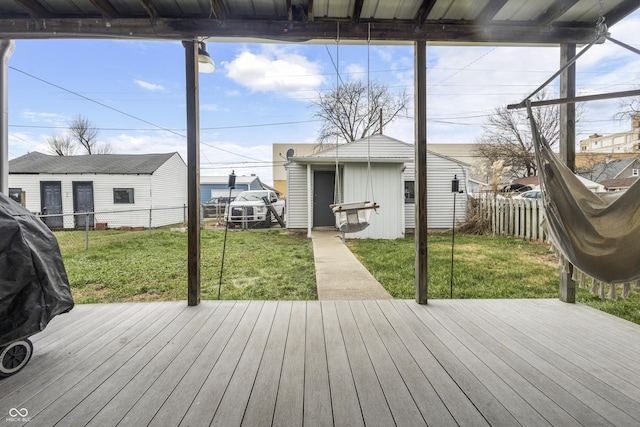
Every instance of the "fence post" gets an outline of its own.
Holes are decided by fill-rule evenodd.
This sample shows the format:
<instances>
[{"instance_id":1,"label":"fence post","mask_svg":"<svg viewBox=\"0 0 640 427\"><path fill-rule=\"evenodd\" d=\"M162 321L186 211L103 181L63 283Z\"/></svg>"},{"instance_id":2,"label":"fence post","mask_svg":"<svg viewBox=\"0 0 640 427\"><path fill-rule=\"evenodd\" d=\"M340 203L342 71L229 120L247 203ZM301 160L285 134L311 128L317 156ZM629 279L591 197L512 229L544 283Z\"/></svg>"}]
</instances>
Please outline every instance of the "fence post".
<instances>
[{"instance_id":1,"label":"fence post","mask_svg":"<svg viewBox=\"0 0 640 427\"><path fill-rule=\"evenodd\" d=\"M89 247L89 212L86 212L85 215L85 251L87 251Z\"/></svg>"},{"instance_id":2,"label":"fence post","mask_svg":"<svg viewBox=\"0 0 640 427\"><path fill-rule=\"evenodd\" d=\"M183 224L186 224L187 220L187 208L186 204L183 204Z\"/></svg>"},{"instance_id":3,"label":"fence post","mask_svg":"<svg viewBox=\"0 0 640 427\"><path fill-rule=\"evenodd\" d=\"M149 234L151 234L152 220L152 208L149 208L149 225L148 223Z\"/></svg>"}]
</instances>

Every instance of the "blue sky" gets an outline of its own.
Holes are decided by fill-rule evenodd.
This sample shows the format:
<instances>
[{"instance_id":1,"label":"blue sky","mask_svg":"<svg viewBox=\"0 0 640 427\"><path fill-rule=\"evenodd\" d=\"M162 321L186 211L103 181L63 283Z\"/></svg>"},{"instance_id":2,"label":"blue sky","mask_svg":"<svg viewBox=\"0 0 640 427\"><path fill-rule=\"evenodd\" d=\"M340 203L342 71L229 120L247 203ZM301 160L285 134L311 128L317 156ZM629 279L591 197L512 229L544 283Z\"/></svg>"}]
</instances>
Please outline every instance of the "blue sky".
<instances>
[{"instance_id":1,"label":"blue sky","mask_svg":"<svg viewBox=\"0 0 640 427\"><path fill-rule=\"evenodd\" d=\"M186 161L184 49L180 42L158 41L80 40L17 40L15 51L9 61L9 158L14 158L31 151L46 152L46 137L63 133L69 120L78 114L86 117L99 129L98 140L110 143L117 153L179 152ZM272 182L272 143L316 143L319 123L315 121L309 103L318 93L335 87L336 75L330 56L336 57L336 44L256 44L208 42L208 49L217 66L215 74L200 74L201 175L227 175L232 169L243 175L255 173L268 183ZM559 47L428 46L428 143L472 143L481 135L483 122L497 107L520 101L559 68ZM375 79L385 82L392 90L413 93L413 46L349 45L339 44L339 66L342 79ZM578 94L609 92L640 88L640 56L610 43L593 46L577 63ZM612 120L620 101L586 102L577 140L583 139L593 133L610 133L629 130L629 123ZM613 37L640 49L640 12L636 12L609 29ZM386 135L413 143L413 108L385 130Z\"/></svg>"}]
</instances>

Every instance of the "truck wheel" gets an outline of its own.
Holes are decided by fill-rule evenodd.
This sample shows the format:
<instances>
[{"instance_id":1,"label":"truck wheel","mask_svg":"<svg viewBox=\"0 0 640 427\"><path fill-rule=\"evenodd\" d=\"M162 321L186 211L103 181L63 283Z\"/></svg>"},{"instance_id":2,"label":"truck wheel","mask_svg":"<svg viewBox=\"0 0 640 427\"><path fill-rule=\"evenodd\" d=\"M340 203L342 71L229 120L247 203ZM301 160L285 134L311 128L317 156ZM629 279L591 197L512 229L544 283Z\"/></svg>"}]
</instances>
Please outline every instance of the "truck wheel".
<instances>
[{"instance_id":1,"label":"truck wheel","mask_svg":"<svg viewBox=\"0 0 640 427\"><path fill-rule=\"evenodd\" d=\"M272 212L268 211L265 217L265 219L264 224L266 228L270 228L271 226L272 218L271 213Z\"/></svg>"},{"instance_id":2,"label":"truck wheel","mask_svg":"<svg viewBox=\"0 0 640 427\"><path fill-rule=\"evenodd\" d=\"M16 341L1 349L0 352L0 378L6 378L16 373L26 366L30 359L33 352L33 345L29 339Z\"/></svg>"}]
</instances>

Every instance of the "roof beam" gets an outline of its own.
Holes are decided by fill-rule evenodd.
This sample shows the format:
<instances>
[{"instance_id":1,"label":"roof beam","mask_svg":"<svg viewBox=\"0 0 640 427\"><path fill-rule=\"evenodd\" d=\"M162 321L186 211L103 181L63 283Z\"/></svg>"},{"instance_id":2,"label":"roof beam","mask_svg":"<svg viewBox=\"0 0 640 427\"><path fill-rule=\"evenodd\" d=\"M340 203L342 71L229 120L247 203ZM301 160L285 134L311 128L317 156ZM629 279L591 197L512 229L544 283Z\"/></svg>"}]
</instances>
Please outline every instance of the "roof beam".
<instances>
[{"instance_id":1,"label":"roof beam","mask_svg":"<svg viewBox=\"0 0 640 427\"><path fill-rule=\"evenodd\" d=\"M609 26L611 26L623 19L628 15L638 9L638 0L626 0L618 5L612 10L605 14L606 21L604 22Z\"/></svg>"},{"instance_id":2,"label":"roof beam","mask_svg":"<svg viewBox=\"0 0 640 427\"><path fill-rule=\"evenodd\" d=\"M109 0L90 0L91 4L106 18L117 18L121 15L118 12L110 2Z\"/></svg>"},{"instance_id":3,"label":"roof beam","mask_svg":"<svg viewBox=\"0 0 640 427\"><path fill-rule=\"evenodd\" d=\"M357 23L361 22L360 21L364 0L356 0L354 6L354 8L352 16L352 22Z\"/></svg>"},{"instance_id":4,"label":"roof beam","mask_svg":"<svg viewBox=\"0 0 640 427\"><path fill-rule=\"evenodd\" d=\"M543 26L549 25L555 21L563 15L568 10L580 0L564 0L561 2L553 3L536 21L537 24Z\"/></svg>"},{"instance_id":5,"label":"roof beam","mask_svg":"<svg viewBox=\"0 0 640 427\"><path fill-rule=\"evenodd\" d=\"M160 17L155 24L150 25L149 20L144 18L112 19L107 24L103 20L68 18L40 20L47 25L36 26L31 19L0 19L0 38L24 39L29 38L152 38L181 40L195 37L228 38L252 37L282 41L301 42L312 40L332 40L335 36L335 22L331 20L320 20L303 22L282 20L228 20L223 23L210 19L194 19L188 20ZM371 22L371 40L403 41L408 42L419 40L434 42L459 43L557 44L564 43L587 43L593 40L593 28L592 24L581 26L537 26L522 22L497 25L456 24L438 21L426 22L420 29L416 29L412 21L395 21L391 22ZM368 31L360 25L346 22L340 26L341 39L366 41Z\"/></svg>"},{"instance_id":6,"label":"roof beam","mask_svg":"<svg viewBox=\"0 0 640 427\"><path fill-rule=\"evenodd\" d=\"M34 19L49 18L53 15L37 0L14 0L18 5L27 11L30 16Z\"/></svg>"},{"instance_id":7,"label":"roof beam","mask_svg":"<svg viewBox=\"0 0 640 427\"><path fill-rule=\"evenodd\" d=\"M417 29L421 29L422 25L426 22L429 14L433 8L437 0L423 0L423 1L416 15L415 19L415 25Z\"/></svg>"},{"instance_id":8,"label":"roof beam","mask_svg":"<svg viewBox=\"0 0 640 427\"><path fill-rule=\"evenodd\" d=\"M220 0L211 0L209 1L210 5L210 12L212 16L219 20L223 20L227 17L226 11L223 4L222 4Z\"/></svg>"},{"instance_id":9,"label":"roof beam","mask_svg":"<svg viewBox=\"0 0 640 427\"><path fill-rule=\"evenodd\" d=\"M502 8L507 2L507 0L495 0L493 1L489 1L485 7L481 10L475 19L473 23L480 24L485 24L490 22L493 18Z\"/></svg>"},{"instance_id":10,"label":"roof beam","mask_svg":"<svg viewBox=\"0 0 640 427\"><path fill-rule=\"evenodd\" d=\"M152 2L152 0L139 0L139 2L149 16L153 25L155 26L157 22L159 14L158 13L155 7Z\"/></svg>"}]
</instances>

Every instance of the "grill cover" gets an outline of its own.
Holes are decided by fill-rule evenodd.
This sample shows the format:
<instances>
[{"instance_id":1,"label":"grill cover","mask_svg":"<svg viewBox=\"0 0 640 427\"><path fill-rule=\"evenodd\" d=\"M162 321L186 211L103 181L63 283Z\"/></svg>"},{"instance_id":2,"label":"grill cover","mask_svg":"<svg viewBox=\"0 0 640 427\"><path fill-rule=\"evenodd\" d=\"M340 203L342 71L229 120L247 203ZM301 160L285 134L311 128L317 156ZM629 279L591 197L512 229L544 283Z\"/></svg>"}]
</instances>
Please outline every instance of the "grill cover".
<instances>
[{"instance_id":1,"label":"grill cover","mask_svg":"<svg viewBox=\"0 0 640 427\"><path fill-rule=\"evenodd\" d=\"M0 192L0 347L43 330L54 316L71 310L74 305L65 269L56 238L43 222L17 203Z\"/></svg>"}]
</instances>

